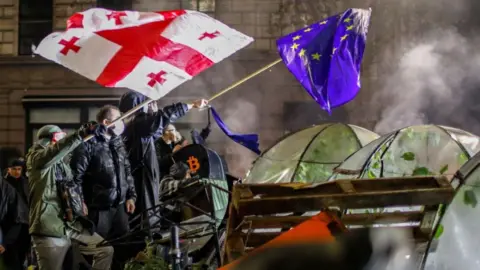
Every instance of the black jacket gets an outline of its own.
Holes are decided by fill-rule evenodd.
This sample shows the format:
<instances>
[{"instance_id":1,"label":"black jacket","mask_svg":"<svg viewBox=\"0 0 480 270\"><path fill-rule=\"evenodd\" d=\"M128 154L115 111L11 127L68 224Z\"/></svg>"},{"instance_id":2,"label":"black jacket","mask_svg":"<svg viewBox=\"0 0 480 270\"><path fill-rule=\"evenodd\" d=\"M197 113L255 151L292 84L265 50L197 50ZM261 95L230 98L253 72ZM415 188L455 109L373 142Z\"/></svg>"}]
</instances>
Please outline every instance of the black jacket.
<instances>
[{"instance_id":1,"label":"black jacket","mask_svg":"<svg viewBox=\"0 0 480 270\"><path fill-rule=\"evenodd\" d=\"M142 112L138 113L131 119L126 121L126 128L123 134L126 148L129 154L129 158L132 168L132 174L134 178L137 194L136 213L145 213L144 211L154 206L159 204L159 181L161 177L154 142L157 136L167 125L184 116L188 109L187 105L183 103L178 103L170 106L167 106L153 114L149 114ZM124 113L135 107L145 101L146 97L136 92L131 91L122 96L119 107L121 112ZM148 211L148 223L150 227L159 222L158 211Z\"/></svg>"},{"instance_id":2,"label":"black jacket","mask_svg":"<svg viewBox=\"0 0 480 270\"><path fill-rule=\"evenodd\" d=\"M74 180L77 184L82 186L83 192L83 197L88 208L100 210L108 209L116 206L130 199L136 200L136 195L134 183L131 173L130 163L121 136L114 136L109 140L102 138L94 138L78 146L74 151L71 157L70 164L74 176Z\"/></svg>"},{"instance_id":3,"label":"black jacket","mask_svg":"<svg viewBox=\"0 0 480 270\"><path fill-rule=\"evenodd\" d=\"M19 202L19 197L14 187L13 187L6 181L0 175L0 244L4 245L9 245L13 244L16 240L18 236L18 230L15 230L16 225L21 224L28 224L28 207L26 215L21 213L25 210Z\"/></svg>"},{"instance_id":4,"label":"black jacket","mask_svg":"<svg viewBox=\"0 0 480 270\"><path fill-rule=\"evenodd\" d=\"M6 180L16 191L16 196L17 204L16 202L17 216L17 222L20 223L28 224L29 216L29 205L28 198L29 194L28 179L22 175L19 180L7 175Z\"/></svg>"}]
</instances>

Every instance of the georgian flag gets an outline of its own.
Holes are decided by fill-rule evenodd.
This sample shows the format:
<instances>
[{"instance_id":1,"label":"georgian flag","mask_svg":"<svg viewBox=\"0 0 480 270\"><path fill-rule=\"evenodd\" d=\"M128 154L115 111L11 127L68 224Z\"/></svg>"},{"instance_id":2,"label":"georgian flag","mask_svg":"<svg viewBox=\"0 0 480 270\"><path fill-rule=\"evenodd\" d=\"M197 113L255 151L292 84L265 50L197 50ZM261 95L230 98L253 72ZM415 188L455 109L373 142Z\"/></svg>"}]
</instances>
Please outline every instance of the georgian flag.
<instances>
[{"instance_id":1,"label":"georgian flag","mask_svg":"<svg viewBox=\"0 0 480 270\"><path fill-rule=\"evenodd\" d=\"M125 87L139 92L152 99L159 99L178 86L203 71L251 43L253 39L198 11L179 10L160 12L115 11L98 8L94 8L73 15L67 20L67 31L53 33L43 39L36 49L35 53L64 66L106 87Z\"/></svg>"}]
</instances>

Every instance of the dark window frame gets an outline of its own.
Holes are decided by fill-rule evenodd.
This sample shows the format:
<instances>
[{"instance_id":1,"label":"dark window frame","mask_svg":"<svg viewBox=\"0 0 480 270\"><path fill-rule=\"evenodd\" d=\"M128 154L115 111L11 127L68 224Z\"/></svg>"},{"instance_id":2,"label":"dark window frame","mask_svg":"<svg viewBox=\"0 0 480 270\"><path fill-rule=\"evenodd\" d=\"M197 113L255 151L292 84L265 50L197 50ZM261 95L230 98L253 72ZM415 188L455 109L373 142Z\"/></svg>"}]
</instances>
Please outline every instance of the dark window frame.
<instances>
[{"instance_id":1,"label":"dark window frame","mask_svg":"<svg viewBox=\"0 0 480 270\"><path fill-rule=\"evenodd\" d=\"M77 129L84 123L88 122L89 114L89 109L93 107L101 107L109 104L118 105L119 96L105 96L87 97L83 96L79 97L71 96L25 96L23 99L23 105L25 113L25 153L30 148L33 142L33 130L38 129L47 124L57 125L63 129ZM48 108L52 109L69 108L80 108L80 118L78 123L30 123L30 110L39 108ZM81 99L78 101L74 100L76 99ZM82 99L89 99L87 100L80 100Z\"/></svg>"},{"instance_id":2,"label":"dark window frame","mask_svg":"<svg viewBox=\"0 0 480 270\"><path fill-rule=\"evenodd\" d=\"M133 7L133 1L131 0L97 0L97 2L96 6L100 8L104 8L107 9L120 11L127 10L131 10Z\"/></svg>"},{"instance_id":3,"label":"dark window frame","mask_svg":"<svg viewBox=\"0 0 480 270\"><path fill-rule=\"evenodd\" d=\"M22 11L24 6L29 6L25 0L20 0L19 6L18 27L18 55L30 55L33 53L31 49L31 45L37 46L43 38L44 38L53 31L54 4L54 0L49 0L48 3L42 3L42 7L50 7L40 11L46 11L45 14L37 13L37 17L31 14L35 14L35 11L30 11L29 14L24 15ZM25 32L27 32L30 31L35 34L26 35ZM37 10L35 6L29 8L33 10ZM31 30L36 27L37 26L35 30Z\"/></svg>"}]
</instances>

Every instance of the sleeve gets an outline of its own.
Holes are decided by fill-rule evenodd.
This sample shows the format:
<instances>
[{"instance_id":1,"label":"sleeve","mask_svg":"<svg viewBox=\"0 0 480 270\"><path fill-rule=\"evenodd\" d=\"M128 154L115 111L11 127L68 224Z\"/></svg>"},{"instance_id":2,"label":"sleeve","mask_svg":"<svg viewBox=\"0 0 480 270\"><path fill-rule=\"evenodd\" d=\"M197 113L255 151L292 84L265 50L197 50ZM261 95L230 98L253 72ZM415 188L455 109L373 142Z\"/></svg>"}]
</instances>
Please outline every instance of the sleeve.
<instances>
[{"instance_id":1,"label":"sleeve","mask_svg":"<svg viewBox=\"0 0 480 270\"><path fill-rule=\"evenodd\" d=\"M3 245L10 245L14 244L20 233L21 225L17 223L19 212L17 207L19 206L17 192L15 188L6 182L3 188L7 189L5 193L8 197L7 196L8 201L7 212L6 218L13 220L12 225L8 230L4 232Z\"/></svg>"},{"instance_id":2,"label":"sleeve","mask_svg":"<svg viewBox=\"0 0 480 270\"><path fill-rule=\"evenodd\" d=\"M128 189L127 190L127 195L126 193L127 200L131 199L135 201L136 201L137 196L135 188L134 179L131 173L131 166L128 158L126 155L125 160L125 172Z\"/></svg>"},{"instance_id":3,"label":"sleeve","mask_svg":"<svg viewBox=\"0 0 480 270\"><path fill-rule=\"evenodd\" d=\"M84 178L89 166L91 158L91 151L89 151L89 143L82 143L73 151L72 156L70 161L70 165L73 175L73 179L75 183L79 188L79 190L82 194L78 194L83 198L83 191L82 186Z\"/></svg>"},{"instance_id":4,"label":"sleeve","mask_svg":"<svg viewBox=\"0 0 480 270\"><path fill-rule=\"evenodd\" d=\"M47 168L57 163L61 160L77 147L82 141L82 139L77 132L66 137L55 144L51 144L44 148L36 150L28 156L29 161L28 162L36 168L39 169Z\"/></svg>"},{"instance_id":5,"label":"sleeve","mask_svg":"<svg viewBox=\"0 0 480 270\"><path fill-rule=\"evenodd\" d=\"M188 110L187 104L183 103L178 103L167 106L153 114L149 115L144 113L140 115L135 118L135 131L145 137L149 136L158 137L166 126L171 123L175 121L181 117L185 115Z\"/></svg>"},{"instance_id":6,"label":"sleeve","mask_svg":"<svg viewBox=\"0 0 480 270\"><path fill-rule=\"evenodd\" d=\"M160 189L159 191L160 195L160 199L164 196L168 196L176 192L181 183L181 180L176 180L172 177L169 175L167 175L161 180L160 185Z\"/></svg>"}]
</instances>

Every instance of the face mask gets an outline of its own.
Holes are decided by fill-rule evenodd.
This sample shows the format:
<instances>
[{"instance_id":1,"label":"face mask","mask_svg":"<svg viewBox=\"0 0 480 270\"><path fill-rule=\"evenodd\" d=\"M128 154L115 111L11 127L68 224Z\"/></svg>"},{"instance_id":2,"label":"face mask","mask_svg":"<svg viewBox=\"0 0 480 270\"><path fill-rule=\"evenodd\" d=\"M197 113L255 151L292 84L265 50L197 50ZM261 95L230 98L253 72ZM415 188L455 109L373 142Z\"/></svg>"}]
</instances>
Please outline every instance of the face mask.
<instances>
[{"instance_id":1,"label":"face mask","mask_svg":"<svg viewBox=\"0 0 480 270\"><path fill-rule=\"evenodd\" d=\"M120 122L115 123L114 127L112 128L111 129L114 134L118 136L122 134L123 133L125 129L125 125L124 125L123 121L118 121Z\"/></svg>"}]
</instances>

